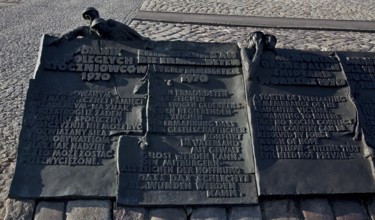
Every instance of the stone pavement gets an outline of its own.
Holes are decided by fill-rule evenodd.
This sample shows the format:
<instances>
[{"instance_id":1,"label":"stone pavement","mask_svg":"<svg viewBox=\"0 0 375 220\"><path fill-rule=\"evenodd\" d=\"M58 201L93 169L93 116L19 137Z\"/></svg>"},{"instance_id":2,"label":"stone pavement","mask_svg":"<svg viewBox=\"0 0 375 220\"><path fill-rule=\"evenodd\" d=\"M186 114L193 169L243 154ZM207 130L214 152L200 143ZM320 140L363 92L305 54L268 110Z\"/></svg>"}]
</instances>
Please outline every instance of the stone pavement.
<instances>
[{"instance_id":1,"label":"stone pavement","mask_svg":"<svg viewBox=\"0 0 375 220\"><path fill-rule=\"evenodd\" d=\"M298 1L292 0L234 0L230 1L226 0L145 0L140 10L149 11L174 12L209 14L235 15L250 16L273 17L305 18L310 19L323 19L346 20L375 20L375 15L373 12L375 8L375 5L373 1L345 0L340 2L333 0L313 0L309 1L305 0Z\"/></svg>"},{"instance_id":2,"label":"stone pavement","mask_svg":"<svg viewBox=\"0 0 375 220\"><path fill-rule=\"evenodd\" d=\"M264 29L249 27L218 26L130 20L141 6L141 0L107 1L92 0L83 2L78 0L65 1L29 0L0 9L0 72L1 76L0 93L0 219L151 219L155 220L168 219L330 219L375 219L375 198L358 196L328 198L324 197L314 197L306 199L286 198L271 200L261 199L260 205L254 206L199 207L155 208L116 207L113 199L103 200L75 200L41 201L26 200L18 201L7 198L7 193L15 165L17 140L21 125L23 107L29 79L32 77L39 47L39 40L43 33L58 35L85 23L81 17L81 11L88 6L97 7L104 18L111 18L128 23L141 34L156 40L181 40L207 42L240 42L246 34L258 30L276 35L278 42L277 47L307 50L342 50L375 52L375 34L368 32L352 32L280 29L275 28ZM202 13L281 17L300 17L314 19L374 20L374 5L371 0L363 1L346 0L340 3L332 0L292 1L293 0L237 1L211 0L207 1L147 0L142 5L143 10L195 13Z\"/></svg>"},{"instance_id":3,"label":"stone pavement","mask_svg":"<svg viewBox=\"0 0 375 220\"><path fill-rule=\"evenodd\" d=\"M172 23L191 24L221 26L246 27L263 28L261 29L268 28L291 29L304 30L315 30L338 31L374 32L375 32L375 23L371 21L341 20L314 19L292 18L268 17L241 16L235 15L196 14L190 13L165 12L139 11L134 18L134 20L140 20Z\"/></svg>"},{"instance_id":4,"label":"stone pavement","mask_svg":"<svg viewBox=\"0 0 375 220\"><path fill-rule=\"evenodd\" d=\"M130 26L137 30L141 34L156 40L180 40L204 42L240 42L248 34L254 31L261 30L266 33L274 34L277 38L277 47L304 50L313 50L332 51L330 50L343 51L348 50L352 51L375 52L375 33L357 32L321 31L309 30L275 29L263 29L248 27L237 27L215 26L188 24L142 21L135 20L131 22Z\"/></svg>"}]
</instances>

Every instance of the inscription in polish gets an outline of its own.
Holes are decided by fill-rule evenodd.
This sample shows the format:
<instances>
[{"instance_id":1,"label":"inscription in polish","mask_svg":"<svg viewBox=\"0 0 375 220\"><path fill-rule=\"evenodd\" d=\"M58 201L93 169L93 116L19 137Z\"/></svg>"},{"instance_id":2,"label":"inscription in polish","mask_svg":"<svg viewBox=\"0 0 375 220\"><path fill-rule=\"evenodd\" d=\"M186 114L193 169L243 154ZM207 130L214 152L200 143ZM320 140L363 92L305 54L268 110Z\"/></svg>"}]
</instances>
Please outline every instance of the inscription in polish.
<instances>
[{"instance_id":1,"label":"inscription in polish","mask_svg":"<svg viewBox=\"0 0 375 220\"><path fill-rule=\"evenodd\" d=\"M76 198L97 197L115 197L117 192L117 174L116 170L118 145L121 135L128 134L143 134L145 129L145 124L142 118L147 99L142 91L133 92L147 72L147 66L137 65L136 54L137 49L118 43L105 41L101 42L84 39L79 39L65 42L58 46L49 44L51 37L45 35L35 76L30 81L25 107L24 117L19 141L17 166L10 192L10 197L23 198L45 198L72 197Z\"/></svg>"},{"instance_id":2,"label":"inscription in polish","mask_svg":"<svg viewBox=\"0 0 375 220\"><path fill-rule=\"evenodd\" d=\"M112 74L145 74L147 71L147 66L138 64L136 57L127 56L126 54L130 52L134 52L134 48L129 50L118 48L110 48L90 47L84 46L76 49L74 53L65 55L64 60L59 62L47 62L43 69L49 71L64 71L81 73L81 79L84 81L90 81L97 80L108 81L111 77Z\"/></svg>"},{"instance_id":3,"label":"inscription in polish","mask_svg":"<svg viewBox=\"0 0 375 220\"><path fill-rule=\"evenodd\" d=\"M120 98L108 92L94 91L75 91L71 92L57 91L50 91L48 92L31 93L29 97L29 108L36 108L31 113L30 117L32 120L26 122L25 126L30 127L29 131L25 134L22 140L28 147L23 149L19 154L21 158L20 162L28 164L61 165L84 165L93 166L102 165L102 160L114 158L115 150L111 146L113 141L110 135L111 131L129 131L142 133L142 124L131 124L126 122L126 113L131 112L134 106L141 106L145 105L145 100L141 98Z\"/></svg>"}]
</instances>

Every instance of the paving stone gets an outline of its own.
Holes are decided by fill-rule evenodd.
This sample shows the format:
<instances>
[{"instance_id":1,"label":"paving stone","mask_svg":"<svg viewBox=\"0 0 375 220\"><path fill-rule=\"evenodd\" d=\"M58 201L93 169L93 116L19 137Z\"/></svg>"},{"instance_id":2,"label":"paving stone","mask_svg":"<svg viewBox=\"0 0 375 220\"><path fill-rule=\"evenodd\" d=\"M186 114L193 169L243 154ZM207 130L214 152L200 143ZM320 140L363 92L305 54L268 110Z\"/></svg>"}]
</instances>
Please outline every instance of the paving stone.
<instances>
[{"instance_id":1,"label":"paving stone","mask_svg":"<svg viewBox=\"0 0 375 220\"><path fill-rule=\"evenodd\" d=\"M191 207L185 207L185 210L186 214L188 217L192 215L191 214L193 213L193 208Z\"/></svg>"},{"instance_id":2,"label":"paving stone","mask_svg":"<svg viewBox=\"0 0 375 220\"><path fill-rule=\"evenodd\" d=\"M144 220L146 217L146 212L145 208L131 207L117 207L115 203L114 205L113 214L113 220Z\"/></svg>"},{"instance_id":3,"label":"paving stone","mask_svg":"<svg viewBox=\"0 0 375 220\"><path fill-rule=\"evenodd\" d=\"M260 207L258 205L256 206L248 206L234 207L230 208L228 215L229 215L229 220L260 220L262 219Z\"/></svg>"},{"instance_id":4,"label":"paving stone","mask_svg":"<svg viewBox=\"0 0 375 220\"><path fill-rule=\"evenodd\" d=\"M42 201L37 204L35 212L34 220L63 220L64 218L64 210L65 206L64 202L54 202L46 201Z\"/></svg>"},{"instance_id":5,"label":"paving stone","mask_svg":"<svg viewBox=\"0 0 375 220\"><path fill-rule=\"evenodd\" d=\"M370 199L367 204L367 209L370 216L372 220L375 220L375 199L374 197Z\"/></svg>"},{"instance_id":6,"label":"paving stone","mask_svg":"<svg viewBox=\"0 0 375 220\"><path fill-rule=\"evenodd\" d=\"M227 220L227 215L226 210L225 208L215 207L205 207L203 208L199 208L193 209L193 211L191 215L190 220Z\"/></svg>"},{"instance_id":7,"label":"paving stone","mask_svg":"<svg viewBox=\"0 0 375 220\"><path fill-rule=\"evenodd\" d=\"M149 212L149 216L150 220L186 220L187 218L185 210L181 208L161 208L159 209L151 209Z\"/></svg>"},{"instance_id":8,"label":"paving stone","mask_svg":"<svg viewBox=\"0 0 375 220\"><path fill-rule=\"evenodd\" d=\"M347 20L374 20L375 16L373 12L375 8L375 4L371 1L363 1L359 2L355 0L349 0L341 1L338 5L336 0L316 0L306 1L284 0L275 1L273 0L241 0L237 1L219 0L145 0L141 7L141 10L148 11L174 12L187 13L213 14L251 16L274 17L306 18L313 19L324 19Z\"/></svg>"},{"instance_id":9,"label":"paving stone","mask_svg":"<svg viewBox=\"0 0 375 220\"><path fill-rule=\"evenodd\" d=\"M108 200L78 200L74 201L69 201L67 202L66 213L66 220L78 220L76 219L83 220L85 219L90 220L111 220L112 218L112 202Z\"/></svg>"},{"instance_id":10,"label":"paving stone","mask_svg":"<svg viewBox=\"0 0 375 220\"><path fill-rule=\"evenodd\" d=\"M265 201L261 202L263 214L262 212L263 218L265 220L296 220L303 219L303 218L300 213L300 210L297 208L296 203L294 200L284 199L279 199L277 200L273 200Z\"/></svg>"},{"instance_id":11,"label":"paving stone","mask_svg":"<svg viewBox=\"0 0 375 220\"><path fill-rule=\"evenodd\" d=\"M332 209L326 199L302 199L300 203L301 209L305 219L308 220L333 220L334 218L332 211Z\"/></svg>"},{"instance_id":12,"label":"paving stone","mask_svg":"<svg viewBox=\"0 0 375 220\"><path fill-rule=\"evenodd\" d=\"M366 212L365 208L361 205L359 201L353 200L333 200L332 203L334 213L337 220L365 220L369 219Z\"/></svg>"},{"instance_id":13,"label":"paving stone","mask_svg":"<svg viewBox=\"0 0 375 220\"><path fill-rule=\"evenodd\" d=\"M33 200L21 200L7 199L5 203L5 206L6 212L4 220L32 220L34 211L35 201Z\"/></svg>"}]
</instances>

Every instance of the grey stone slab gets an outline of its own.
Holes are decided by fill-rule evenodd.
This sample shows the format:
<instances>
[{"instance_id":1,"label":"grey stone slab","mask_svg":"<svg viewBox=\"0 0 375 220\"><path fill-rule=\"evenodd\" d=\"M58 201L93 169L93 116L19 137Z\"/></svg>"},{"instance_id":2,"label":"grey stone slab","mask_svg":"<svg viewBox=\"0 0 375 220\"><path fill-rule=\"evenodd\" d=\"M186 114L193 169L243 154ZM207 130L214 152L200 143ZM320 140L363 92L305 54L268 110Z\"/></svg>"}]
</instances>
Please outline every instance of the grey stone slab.
<instances>
[{"instance_id":1,"label":"grey stone slab","mask_svg":"<svg viewBox=\"0 0 375 220\"><path fill-rule=\"evenodd\" d=\"M177 220L187 220L187 216L185 210L181 208L162 208L158 209L150 209L149 212L149 219L152 220L172 220L170 219Z\"/></svg>"},{"instance_id":2,"label":"grey stone slab","mask_svg":"<svg viewBox=\"0 0 375 220\"><path fill-rule=\"evenodd\" d=\"M114 204L113 215L113 220L142 220L146 219L146 209L142 207L119 207Z\"/></svg>"},{"instance_id":3,"label":"grey stone slab","mask_svg":"<svg viewBox=\"0 0 375 220\"><path fill-rule=\"evenodd\" d=\"M149 100L146 115L147 124L145 136L123 136L120 141L119 154L119 166L120 174L118 203L124 205L183 205L216 204L251 204L257 202L252 148L247 118L246 101L239 50L236 44L199 43L193 42L157 42L153 50L140 52L139 61L144 62L153 62L153 67L144 82L148 85Z\"/></svg>"},{"instance_id":4,"label":"grey stone slab","mask_svg":"<svg viewBox=\"0 0 375 220\"><path fill-rule=\"evenodd\" d=\"M248 94L251 113L252 132L254 140L256 163L258 168L259 194L266 195L366 193L375 192L375 184L370 161L364 157L364 150L366 146L360 141L356 140L357 134L357 109L350 96L350 88L338 58L335 53L325 52L296 51L277 49L273 51L265 51L261 57L259 66L249 72ZM362 179L356 182L351 179Z\"/></svg>"},{"instance_id":5,"label":"grey stone slab","mask_svg":"<svg viewBox=\"0 0 375 220\"><path fill-rule=\"evenodd\" d=\"M190 217L191 220L226 220L227 218L227 216L226 209L221 207L203 207L201 208L197 208L193 209L193 211Z\"/></svg>"},{"instance_id":6,"label":"grey stone slab","mask_svg":"<svg viewBox=\"0 0 375 220\"><path fill-rule=\"evenodd\" d=\"M65 210L65 206L64 202L55 202L45 201L41 201L37 204L34 216L34 220L45 220L49 219L58 220L64 220Z\"/></svg>"},{"instance_id":7,"label":"grey stone slab","mask_svg":"<svg viewBox=\"0 0 375 220\"><path fill-rule=\"evenodd\" d=\"M22 1L20 0L0 0L0 3L19 3Z\"/></svg>"},{"instance_id":8,"label":"grey stone slab","mask_svg":"<svg viewBox=\"0 0 375 220\"><path fill-rule=\"evenodd\" d=\"M19 219L28 220L32 220L34 212L35 205L35 201L33 200L21 200L7 199L5 205L5 207L6 211L4 220L12 220Z\"/></svg>"},{"instance_id":9,"label":"grey stone slab","mask_svg":"<svg viewBox=\"0 0 375 220\"><path fill-rule=\"evenodd\" d=\"M242 26L264 28L274 28L297 29L320 30L343 31L355 31L372 32L375 28L375 22L369 21L341 21L317 19L282 18L272 17L253 17L230 15L220 15L198 14L177 13L165 12L157 12L139 11L135 17L138 20L142 20L164 22L193 23L193 24L210 25L237 26Z\"/></svg>"},{"instance_id":10,"label":"grey stone slab","mask_svg":"<svg viewBox=\"0 0 375 220\"><path fill-rule=\"evenodd\" d=\"M300 202L300 206L305 219L308 220L333 220L334 218L333 214L332 209L327 199L302 199Z\"/></svg>"},{"instance_id":11,"label":"grey stone slab","mask_svg":"<svg viewBox=\"0 0 375 220\"><path fill-rule=\"evenodd\" d=\"M334 214L337 220L366 220L370 218L367 214L366 209L362 206L360 202L356 200L333 200L332 203Z\"/></svg>"},{"instance_id":12,"label":"grey stone slab","mask_svg":"<svg viewBox=\"0 0 375 220\"><path fill-rule=\"evenodd\" d=\"M7 2L0 2L0 8L9 6L13 6L19 3Z\"/></svg>"},{"instance_id":13,"label":"grey stone slab","mask_svg":"<svg viewBox=\"0 0 375 220\"><path fill-rule=\"evenodd\" d=\"M256 205L252 206L243 206L237 207L235 206L230 208L228 212L228 219L231 220L261 220L262 218L261 210L259 205Z\"/></svg>"},{"instance_id":14,"label":"grey stone slab","mask_svg":"<svg viewBox=\"0 0 375 220\"><path fill-rule=\"evenodd\" d=\"M136 49L111 41L98 41L87 39L76 39L56 45L49 44L54 38L46 35L42 42L39 61L34 79L31 80L27 96L18 152L17 165L9 196L25 198L70 196L75 197L115 197L117 188L116 158L115 154L119 138L122 133L142 133L142 110L146 103L143 94L133 94L134 84L138 83L143 76L132 63L135 56ZM110 64L95 64L98 72L85 72L94 70L92 62L87 60L88 56L98 59L121 58L122 68L109 72ZM130 72L138 72L137 76L124 77ZM99 44L104 48L99 50ZM147 65L142 69L146 71ZM68 64L71 68L67 69Z\"/></svg>"},{"instance_id":15,"label":"grey stone slab","mask_svg":"<svg viewBox=\"0 0 375 220\"><path fill-rule=\"evenodd\" d=\"M276 200L266 200L261 202L262 210L263 211L262 216L264 220L298 220L303 218L296 204L296 201L289 199L280 199Z\"/></svg>"},{"instance_id":16,"label":"grey stone slab","mask_svg":"<svg viewBox=\"0 0 375 220\"><path fill-rule=\"evenodd\" d=\"M77 200L75 201L69 201L67 202L66 211L66 220L88 219L93 220L111 220L112 218L112 202L108 200Z\"/></svg>"}]
</instances>

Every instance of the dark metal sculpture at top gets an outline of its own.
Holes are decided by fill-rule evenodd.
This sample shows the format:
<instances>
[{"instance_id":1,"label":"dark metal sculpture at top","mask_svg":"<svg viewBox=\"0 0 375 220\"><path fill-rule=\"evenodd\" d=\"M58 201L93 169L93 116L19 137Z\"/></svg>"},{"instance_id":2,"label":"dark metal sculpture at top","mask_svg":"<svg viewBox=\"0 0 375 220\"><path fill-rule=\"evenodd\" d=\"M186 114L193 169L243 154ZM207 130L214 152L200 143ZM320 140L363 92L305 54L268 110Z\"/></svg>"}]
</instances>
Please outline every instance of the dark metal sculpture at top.
<instances>
[{"instance_id":1,"label":"dark metal sculpture at top","mask_svg":"<svg viewBox=\"0 0 375 220\"><path fill-rule=\"evenodd\" d=\"M98 10L93 7L89 7L84 10L82 15L85 20L89 22L89 26L81 26L70 31L66 33L56 40L50 44L58 45L61 42L65 40L69 41L75 39L79 37L87 38L95 40L99 39L119 41L146 41L146 48L152 47L153 43L150 39L142 36L125 24L111 19L106 20L100 17Z\"/></svg>"},{"instance_id":2,"label":"dark metal sculpture at top","mask_svg":"<svg viewBox=\"0 0 375 220\"><path fill-rule=\"evenodd\" d=\"M124 24L111 19L105 20L101 18L96 18L92 21L91 26L91 30L95 32L99 37L103 39L123 41L126 40L130 41L137 40L147 40L147 38L145 38L140 35L135 31L126 25Z\"/></svg>"},{"instance_id":3,"label":"dark metal sculpture at top","mask_svg":"<svg viewBox=\"0 0 375 220\"><path fill-rule=\"evenodd\" d=\"M89 7L84 10L82 15L85 20L88 21L88 26L80 26L62 35L62 36L51 43L57 45L63 41L66 40L70 41L79 37L89 38L94 39L99 39L99 37L91 28L91 23L92 23L94 19L99 18L99 13L96 9L92 7Z\"/></svg>"},{"instance_id":4,"label":"dark metal sculpture at top","mask_svg":"<svg viewBox=\"0 0 375 220\"><path fill-rule=\"evenodd\" d=\"M256 70L256 68L259 64L262 54L264 50L271 50L275 49L275 48L277 41L276 37L274 35L266 34L256 31L258 32L253 32L246 37L244 45L241 46L241 56L247 60L248 60L248 62L244 62L244 67L246 71L245 70L245 77L249 80L254 77ZM247 72L248 74L247 76L246 74Z\"/></svg>"}]
</instances>

